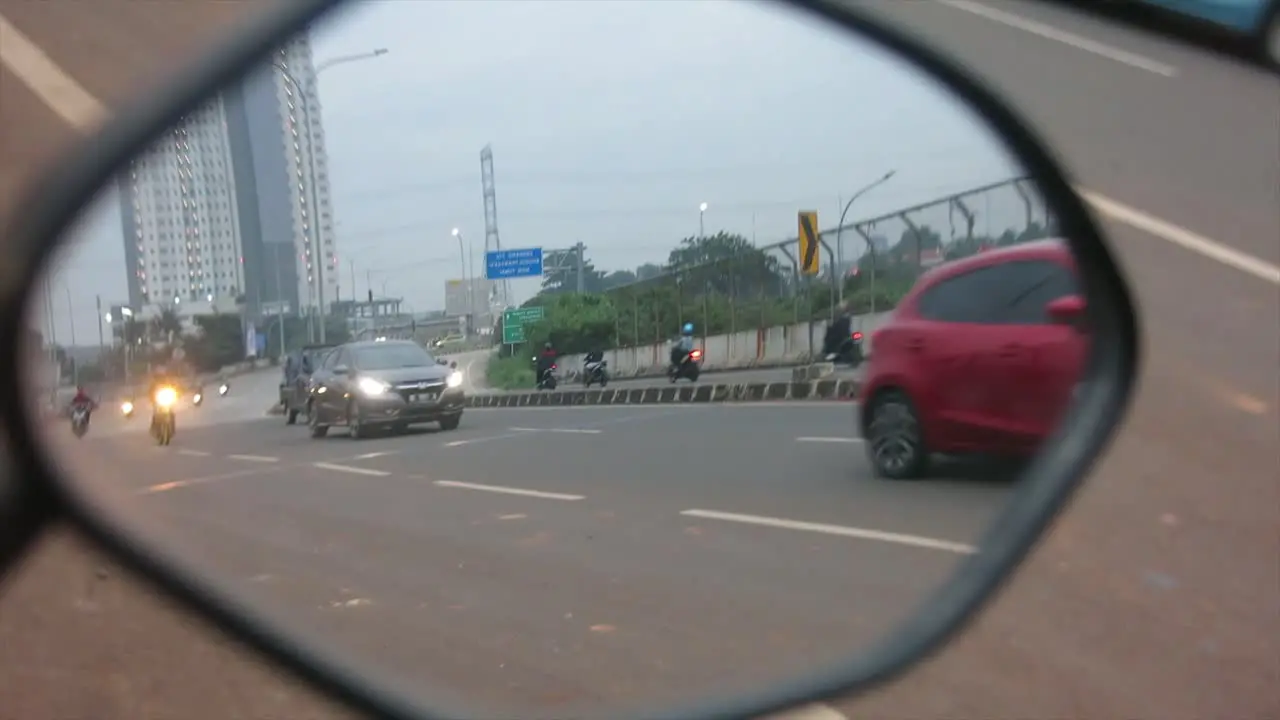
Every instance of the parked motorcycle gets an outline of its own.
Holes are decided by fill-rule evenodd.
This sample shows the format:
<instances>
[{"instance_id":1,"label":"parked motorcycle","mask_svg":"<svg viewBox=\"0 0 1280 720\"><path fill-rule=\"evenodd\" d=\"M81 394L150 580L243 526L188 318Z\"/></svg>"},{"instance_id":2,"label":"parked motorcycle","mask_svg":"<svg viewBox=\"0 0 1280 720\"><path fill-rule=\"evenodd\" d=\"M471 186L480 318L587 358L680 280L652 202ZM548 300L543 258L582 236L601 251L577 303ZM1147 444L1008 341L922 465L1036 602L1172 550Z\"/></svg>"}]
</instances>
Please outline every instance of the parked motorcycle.
<instances>
[{"instance_id":1,"label":"parked motorcycle","mask_svg":"<svg viewBox=\"0 0 1280 720\"><path fill-rule=\"evenodd\" d=\"M600 360L584 363L583 371L583 382L585 387L589 387L594 383L598 383L602 388L606 386L609 379L606 360Z\"/></svg>"},{"instance_id":2,"label":"parked motorcycle","mask_svg":"<svg viewBox=\"0 0 1280 720\"><path fill-rule=\"evenodd\" d=\"M702 357L702 351L699 349L693 349L684 355L682 359L679 363L672 365L668 368L668 377L670 382L674 383L681 378L687 378L692 382L696 382L700 373L700 364Z\"/></svg>"}]
</instances>

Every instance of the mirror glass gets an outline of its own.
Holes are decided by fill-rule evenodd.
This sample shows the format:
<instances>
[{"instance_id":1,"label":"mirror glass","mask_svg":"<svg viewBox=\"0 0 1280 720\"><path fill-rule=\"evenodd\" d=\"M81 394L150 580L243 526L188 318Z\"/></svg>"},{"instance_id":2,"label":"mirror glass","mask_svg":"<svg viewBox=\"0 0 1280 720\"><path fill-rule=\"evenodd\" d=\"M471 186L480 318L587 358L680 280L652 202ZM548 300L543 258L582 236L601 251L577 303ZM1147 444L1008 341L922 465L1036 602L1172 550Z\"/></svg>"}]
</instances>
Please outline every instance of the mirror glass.
<instances>
[{"instance_id":1,"label":"mirror glass","mask_svg":"<svg viewBox=\"0 0 1280 720\"><path fill-rule=\"evenodd\" d=\"M951 576L1016 489L1020 469L1057 427L1075 393L1090 339L1070 251L1029 175L961 99L874 44L776 8L736 3L435 2L363 3L294 40L161 136L88 206L30 302L27 374L45 445L73 484L115 522L349 659L434 697L460 697L478 717L614 715L781 682L850 657L884 639ZM78 388L96 405L82 429L71 421ZM191 390L231 383L195 407Z\"/></svg>"}]
</instances>

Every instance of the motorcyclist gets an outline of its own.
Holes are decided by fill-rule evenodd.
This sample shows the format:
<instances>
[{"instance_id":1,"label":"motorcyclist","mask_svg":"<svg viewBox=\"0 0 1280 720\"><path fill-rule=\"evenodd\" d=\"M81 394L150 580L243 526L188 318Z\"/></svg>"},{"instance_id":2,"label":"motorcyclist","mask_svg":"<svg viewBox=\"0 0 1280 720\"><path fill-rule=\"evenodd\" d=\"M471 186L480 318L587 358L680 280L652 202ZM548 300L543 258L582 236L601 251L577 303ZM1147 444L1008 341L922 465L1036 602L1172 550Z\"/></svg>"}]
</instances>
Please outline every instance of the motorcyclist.
<instances>
[{"instance_id":1,"label":"motorcyclist","mask_svg":"<svg viewBox=\"0 0 1280 720\"><path fill-rule=\"evenodd\" d=\"M835 359L842 351L847 343L851 341L852 325L852 305L848 304L841 309L841 313L834 319L828 327L824 338L823 353L828 360Z\"/></svg>"},{"instance_id":2,"label":"motorcyclist","mask_svg":"<svg viewBox=\"0 0 1280 720\"><path fill-rule=\"evenodd\" d=\"M71 401L70 405L74 408L80 406L88 406L91 408L96 405L93 399L83 386L77 385L75 394Z\"/></svg>"},{"instance_id":3,"label":"motorcyclist","mask_svg":"<svg viewBox=\"0 0 1280 720\"><path fill-rule=\"evenodd\" d=\"M603 362L604 358L603 352L597 348L593 348L584 354L583 365L584 373L591 372L593 368L593 364L597 364Z\"/></svg>"},{"instance_id":4,"label":"motorcyclist","mask_svg":"<svg viewBox=\"0 0 1280 720\"><path fill-rule=\"evenodd\" d=\"M554 365L558 357L558 354L549 340L544 345L543 349L536 358L536 368L537 378L540 382L544 373Z\"/></svg>"},{"instance_id":5,"label":"motorcyclist","mask_svg":"<svg viewBox=\"0 0 1280 720\"><path fill-rule=\"evenodd\" d=\"M673 345L670 356L672 367L679 367L689 353L693 350L694 344L694 325L691 323L685 323L682 327L680 336Z\"/></svg>"},{"instance_id":6,"label":"motorcyclist","mask_svg":"<svg viewBox=\"0 0 1280 720\"><path fill-rule=\"evenodd\" d=\"M83 386L77 385L76 392L69 405L72 412L81 407L85 408L87 415L92 413L93 409L97 407L96 403Z\"/></svg>"},{"instance_id":7,"label":"motorcyclist","mask_svg":"<svg viewBox=\"0 0 1280 720\"><path fill-rule=\"evenodd\" d=\"M156 396L159 390L165 387L172 387L177 393L181 394L181 384L179 376L165 365L158 365L152 369L148 390L148 398L152 406L152 416L151 421L152 429L155 430L157 417L156 410Z\"/></svg>"}]
</instances>

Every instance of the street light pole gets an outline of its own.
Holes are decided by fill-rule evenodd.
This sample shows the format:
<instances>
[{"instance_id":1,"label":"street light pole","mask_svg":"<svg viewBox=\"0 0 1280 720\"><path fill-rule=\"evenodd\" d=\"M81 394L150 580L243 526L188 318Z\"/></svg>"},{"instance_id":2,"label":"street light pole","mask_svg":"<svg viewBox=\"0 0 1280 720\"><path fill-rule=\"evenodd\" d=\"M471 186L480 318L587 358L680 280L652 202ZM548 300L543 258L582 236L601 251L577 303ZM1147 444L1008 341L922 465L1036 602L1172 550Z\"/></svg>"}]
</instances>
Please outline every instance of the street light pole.
<instances>
[{"instance_id":1,"label":"street light pole","mask_svg":"<svg viewBox=\"0 0 1280 720\"><path fill-rule=\"evenodd\" d=\"M896 175L896 170L891 170L881 177L858 190L845 204L842 210L837 227L836 247L837 261L837 272L842 272L843 260L841 237L847 213L855 201L869 191L886 182ZM875 251L874 247L869 247L872 254L871 283L871 293L870 297L871 311L874 315ZM837 281L838 291L838 301L842 306L844 301L843 297L844 285L843 278Z\"/></svg>"},{"instance_id":2,"label":"street light pole","mask_svg":"<svg viewBox=\"0 0 1280 720\"><path fill-rule=\"evenodd\" d=\"M473 279L467 269L467 254L464 248L463 236L459 228L452 228L452 234L458 241L460 257L460 267L467 295L465 307L468 316L467 333L470 337L474 316L474 294ZM474 270L474 264L471 269Z\"/></svg>"},{"instance_id":3,"label":"street light pole","mask_svg":"<svg viewBox=\"0 0 1280 720\"><path fill-rule=\"evenodd\" d=\"M708 204L706 202L702 202L699 207L699 238L705 238L704 215L708 208Z\"/></svg>"},{"instance_id":4,"label":"street light pole","mask_svg":"<svg viewBox=\"0 0 1280 720\"><path fill-rule=\"evenodd\" d=\"M311 193L311 210L310 214L312 257L316 267L315 277L316 295L318 308L319 342L324 343L326 339L324 273L328 259L323 251L320 231L321 217L316 170L316 147L312 117L315 107L307 91L282 64L272 63L300 95L304 118L304 128L307 135L308 177ZM370 59L386 54L388 50L383 47L369 52L334 58L316 65L311 85L315 90L318 99L318 77L321 72L340 64Z\"/></svg>"}]
</instances>

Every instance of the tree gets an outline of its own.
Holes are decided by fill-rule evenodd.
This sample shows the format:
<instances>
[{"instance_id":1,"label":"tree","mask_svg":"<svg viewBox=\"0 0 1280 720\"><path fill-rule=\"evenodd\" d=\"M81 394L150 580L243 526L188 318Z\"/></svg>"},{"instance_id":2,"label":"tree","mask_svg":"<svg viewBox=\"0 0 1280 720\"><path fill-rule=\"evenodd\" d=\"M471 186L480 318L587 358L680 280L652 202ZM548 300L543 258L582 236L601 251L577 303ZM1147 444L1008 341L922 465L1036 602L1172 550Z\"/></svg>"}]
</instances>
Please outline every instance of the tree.
<instances>
[{"instance_id":1,"label":"tree","mask_svg":"<svg viewBox=\"0 0 1280 720\"><path fill-rule=\"evenodd\" d=\"M635 272L635 277L636 281L644 281L654 278L663 274L664 270L661 265L654 263L646 263L639 266Z\"/></svg>"},{"instance_id":2,"label":"tree","mask_svg":"<svg viewBox=\"0 0 1280 720\"><path fill-rule=\"evenodd\" d=\"M576 248L575 248L568 251L556 251L548 253L547 258L552 261L544 266L545 270L543 278L541 293L548 294L567 292L577 292L579 288L579 271L582 276L582 288L584 292L593 293L603 291L605 273L597 270L592 262L583 256L580 269Z\"/></svg>"},{"instance_id":3,"label":"tree","mask_svg":"<svg viewBox=\"0 0 1280 720\"><path fill-rule=\"evenodd\" d=\"M244 357L241 318L236 315L200 315L193 318L197 332L184 343L188 361L200 371L213 372L224 366L241 361Z\"/></svg>"},{"instance_id":4,"label":"tree","mask_svg":"<svg viewBox=\"0 0 1280 720\"><path fill-rule=\"evenodd\" d=\"M524 325L526 347L539 347L548 340L562 353L582 353L594 348L608 348L614 345L617 321L617 313L609 296L597 294L564 293L546 297L544 304L544 320Z\"/></svg>"},{"instance_id":5,"label":"tree","mask_svg":"<svg viewBox=\"0 0 1280 720\"><path fill-rule=\"evenodd\" d=\"M183 328L182 320L173 308L164 308L151 322L151 329L154 337L163 341L170 341L181 335Z\"/></svg>"},{"instance_id":6,"label":"tree","mask_svg":"<svg viewBox=\"0 0 1280 720\"><path fill-rule=\"evenodd\" d=\"M763 294L771 296L779 295L783 282L780 265L777 258L758 249L743 236L722 231L710 236L685 238L668 256L667 270L677 274L681 283L696 293L709 291L732 297L754 297Z\"/></svg>"}]
</instances>

